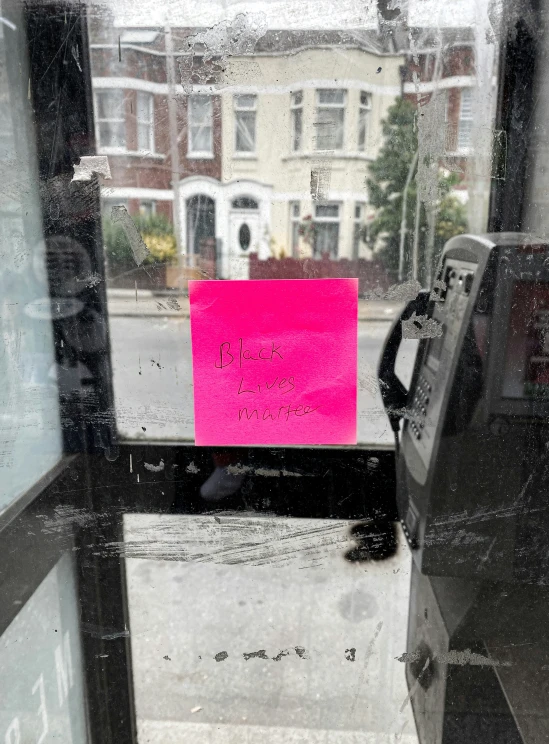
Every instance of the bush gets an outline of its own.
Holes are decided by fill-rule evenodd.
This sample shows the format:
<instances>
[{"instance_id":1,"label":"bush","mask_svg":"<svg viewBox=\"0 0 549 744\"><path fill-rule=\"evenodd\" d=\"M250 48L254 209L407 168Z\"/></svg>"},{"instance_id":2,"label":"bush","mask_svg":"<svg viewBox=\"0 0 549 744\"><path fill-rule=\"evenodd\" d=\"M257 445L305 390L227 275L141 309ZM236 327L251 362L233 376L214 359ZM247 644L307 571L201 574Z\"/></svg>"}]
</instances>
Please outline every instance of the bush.
<instances>
[{"instance_id":1,"label":"bush","mask_svg":"<svg viewBox=\"0 0 549 744\"><path fill-rule=\"evenodd\" d=\"M143 216L139 215L132 218L150 253L143 263L148 264L168 263L175 259L177 254L175 237L172 224L164 215ZM102 221L103 235L107 264L111 273L122 273L136 267L130 244L120 223L114 222L108 217L104 217Z\"/></svg>"}]
</instances>

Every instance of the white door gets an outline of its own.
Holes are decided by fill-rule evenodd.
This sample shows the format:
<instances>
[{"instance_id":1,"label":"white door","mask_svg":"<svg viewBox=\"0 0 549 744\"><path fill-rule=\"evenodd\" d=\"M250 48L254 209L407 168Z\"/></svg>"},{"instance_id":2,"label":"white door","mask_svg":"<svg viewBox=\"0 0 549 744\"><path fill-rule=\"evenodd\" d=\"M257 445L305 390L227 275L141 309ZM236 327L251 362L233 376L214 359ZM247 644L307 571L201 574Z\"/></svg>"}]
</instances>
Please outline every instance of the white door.
<instances>
[{"instance_id":1,"label":"white door","mask_svg":"<svg viewBox=\"0 0 549 744\"><path fill-rule=\"evenodd\" d=\"M260 225L258 212L251 210L231 211L230 220L229 259L229 279L249 279L249 255L253 252L258 252L260 238L259 231Z\"/></svg>"}]
</instances>

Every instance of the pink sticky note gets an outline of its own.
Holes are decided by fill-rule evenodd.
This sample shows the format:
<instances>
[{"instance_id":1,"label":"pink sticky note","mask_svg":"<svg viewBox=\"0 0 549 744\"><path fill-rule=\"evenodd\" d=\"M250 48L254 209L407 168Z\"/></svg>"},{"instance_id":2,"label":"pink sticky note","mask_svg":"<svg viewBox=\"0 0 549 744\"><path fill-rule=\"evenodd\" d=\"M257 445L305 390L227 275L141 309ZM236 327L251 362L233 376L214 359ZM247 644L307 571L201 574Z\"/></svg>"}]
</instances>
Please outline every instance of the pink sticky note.
<instances>
[{"instance_id":1,"label":"pink sticky note","mask_svg":"<svg viewBox=\"0 0 549 744\"><path fill-rule=\"evenodd\" d=\"M189 281L194 388L195 440L197 445L356 444L358 280L354 279L313 280Z\"/></svg>"}]
</instances>

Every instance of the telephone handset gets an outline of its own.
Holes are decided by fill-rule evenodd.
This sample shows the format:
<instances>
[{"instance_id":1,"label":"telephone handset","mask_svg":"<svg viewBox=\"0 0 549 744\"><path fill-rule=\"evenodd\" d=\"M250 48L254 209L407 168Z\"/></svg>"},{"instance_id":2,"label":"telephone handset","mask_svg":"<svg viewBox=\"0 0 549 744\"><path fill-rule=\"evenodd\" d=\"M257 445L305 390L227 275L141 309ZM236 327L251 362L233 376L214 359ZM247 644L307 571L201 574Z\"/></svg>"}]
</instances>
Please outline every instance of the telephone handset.
<instances>
[{"instance_id":1,"label":"telephone handset","mask_svg":"<svg viewBox=\"0 0 549 744\"><path fill-rule=\"evenodd\" d=\"M429 306L430 292L422 289L414 299L408 302L400 315L394 322L384 344L378 367L378 376L382 400L392 429L398 442L398 434L400 426L400 421L404 416L409 391L405 387L397 375L395 369L397 356L402 342L402 322L410 319L413 315L422 316L426 314Z\"/></svg>"}]
</instances>

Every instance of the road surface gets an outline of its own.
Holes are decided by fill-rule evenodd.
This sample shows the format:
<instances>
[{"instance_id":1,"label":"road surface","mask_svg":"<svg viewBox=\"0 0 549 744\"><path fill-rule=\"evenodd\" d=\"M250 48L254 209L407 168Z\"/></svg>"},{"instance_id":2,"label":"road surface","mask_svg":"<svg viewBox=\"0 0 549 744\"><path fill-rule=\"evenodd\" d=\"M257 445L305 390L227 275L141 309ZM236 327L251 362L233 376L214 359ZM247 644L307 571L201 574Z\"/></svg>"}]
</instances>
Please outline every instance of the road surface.
<instances>
[{"instance_id":1,"label":"road surface","mask_svg":"<svg viewBox=\"0 0 549 744\"><path fill-rule=\"evenodd\" d=\"M147 316L131 317L111 316L110 321L112 355L114 371L114 385L119 433L123 438L155 440L192 440L194 427L191 348L189 322L188 318ZM359 370L358 419L358 440L360 444L390 446L394 442L383 409L377 383L376 370L382 344L390 326L387 321L359 322L358 340ZM408 347L399 360L397 370L403 378L410 378L416 342L408 342Z\"/></svg>"}]
</instances>

